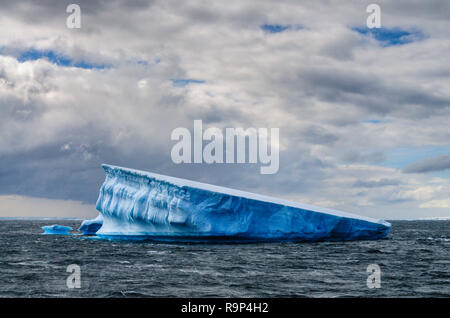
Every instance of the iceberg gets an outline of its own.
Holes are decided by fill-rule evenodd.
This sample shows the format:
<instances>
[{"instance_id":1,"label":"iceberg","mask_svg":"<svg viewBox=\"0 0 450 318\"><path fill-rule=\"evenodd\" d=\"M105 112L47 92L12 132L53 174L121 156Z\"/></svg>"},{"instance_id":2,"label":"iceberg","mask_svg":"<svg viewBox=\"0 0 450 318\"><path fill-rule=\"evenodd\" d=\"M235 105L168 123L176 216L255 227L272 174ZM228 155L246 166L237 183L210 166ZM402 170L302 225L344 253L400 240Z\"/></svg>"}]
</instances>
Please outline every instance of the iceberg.
<instances>
[{"instance_id":1,"label":"iceberg","mask_svg":"<svg viewBox=\"0 0 450 318\"><path fill-rule=\"evenodd\" d=\"M67 226L63 226L55 224L54 225L44 226L42 228L44 231L43 235L44 234L49 234L66 235L71 234L68 232L73 230L71 227Z\"/></svg>"},{"instance_id":2,"label":"iceberg","mask_svg":"<svg viewBox=\"0 0 450 318\"><path fill-rule=\"evenodd\" d=\"M94 235L101 227L103 223L103 218L101 214L100 214L94 219L88 220L84 220L79 228L79 231L84 235Z\"/></svg>"},{"instance_id":3,"label":"iceberg","mask_svg":"<svg viewBox=\"0 0 450 318\"><path fill-rule=\"evenodd\" d=\"M386 237L392 225L385 221L331 209L323 208L232 189L148 172L104 164L106 179L101 187L96 206L103 219L103 224L96 233L98 237L107 238L140 239L160 239L177 241L198 239L276 241L283 240L298 241L382 239Z\"/></svg>"}]
</instances>

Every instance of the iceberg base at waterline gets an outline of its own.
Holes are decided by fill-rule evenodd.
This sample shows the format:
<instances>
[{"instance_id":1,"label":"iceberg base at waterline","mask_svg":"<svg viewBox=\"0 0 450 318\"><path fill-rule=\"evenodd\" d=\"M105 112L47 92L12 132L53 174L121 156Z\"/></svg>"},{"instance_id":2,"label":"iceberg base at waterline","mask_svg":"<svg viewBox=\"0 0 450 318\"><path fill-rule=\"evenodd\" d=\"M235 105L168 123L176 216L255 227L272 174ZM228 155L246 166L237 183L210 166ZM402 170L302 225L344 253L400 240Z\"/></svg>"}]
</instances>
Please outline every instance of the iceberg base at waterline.
<instances>
[{"instance_id":1,"label":"iceberg base at waterline","mask_svg":"<svg viewBox=\"0 0 450 318\"><path fill-rule=\"evenodd\" d=\"M299 241L311 241L328 240L332 241L351 240L369 240L386 238L392 225L385 221L335 210L308 205L212 185L131 169L108 165L102 165L106 173L106 178L100 190L96 206L103 221L96 234L100 238L127 239L156 239L172 241L181 241L202 239L225 240L278 241L282 240Z\"/></svg>"},{"instance_id":2,"label":"iceberg base at waterline","mask_svg":"<svg viewBox=\"0 0 450 318\"><path fill-rule=\"evenodd\" d=\"M65 235L69 235L70 233L68 232L73 230L71 227L54 224L55 225L42 226L42 228L44 231L45 232L41 234Z\"/></svg>"},{"instance_id":3,"label":"iceberg base at waterline","mask_svg":"<svg viewBox=\"0 0 450 318\"><path fill-rule=\"evenodd\" d=\"M79 228L79 231L84 235L95 235L98 230L100 229L103 224L103 218L101 214L100 214L94 219L88 220L84 220Z\"/></svg>"}]
</instances>

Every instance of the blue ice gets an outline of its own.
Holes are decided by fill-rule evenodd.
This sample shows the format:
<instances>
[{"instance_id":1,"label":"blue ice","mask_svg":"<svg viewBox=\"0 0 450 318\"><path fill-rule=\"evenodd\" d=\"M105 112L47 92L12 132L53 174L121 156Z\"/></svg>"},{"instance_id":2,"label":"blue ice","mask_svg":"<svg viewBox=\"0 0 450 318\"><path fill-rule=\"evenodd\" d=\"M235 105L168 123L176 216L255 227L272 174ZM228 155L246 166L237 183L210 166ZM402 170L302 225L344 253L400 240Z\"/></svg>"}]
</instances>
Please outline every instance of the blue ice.
<instances>
[{"instance_id":1,"label":"blue ice","mask_svg":"<svg viewBox=\"0 0 450 318\"><path fill-rule=\"evenodd\" d=\"M42 228L44 231L43 235L44 234L49 234L66 235L71 234L68 232L74 230L70 227L68 226L64 226L53 224L55 225L43 226Z\"/></svg>"},{"instance_id":2,"label":"blue ice","mask_svg":"<svg viewBox=\"0 0 450 318\"><path fill-rule=\"evenodd\" d=\"M96 206L104 220L96 233L101 238L165 238L169 240L180 240L204 238L222 240L254 240L258 241L275 240L313 241L322 240L369 240L386 238L392 225L385 221L331 209L323 208L232 189L115 166L103 165L107 176L100 190ZM85 224L87 228L93 224L99 225L98 221Z\"/></svg>"},{"instance_id":3,"label":"blue ice","mask_svg":"<svg viewBox=\"0 0 450 318\"><path fill-rule=\"evenodd\" d=\"M87 220L83 221L79 229L84 235L94 235L101 227L103 223L103 219L101 214L99 214L95 219Z\"/></svg>"}]
</instances>

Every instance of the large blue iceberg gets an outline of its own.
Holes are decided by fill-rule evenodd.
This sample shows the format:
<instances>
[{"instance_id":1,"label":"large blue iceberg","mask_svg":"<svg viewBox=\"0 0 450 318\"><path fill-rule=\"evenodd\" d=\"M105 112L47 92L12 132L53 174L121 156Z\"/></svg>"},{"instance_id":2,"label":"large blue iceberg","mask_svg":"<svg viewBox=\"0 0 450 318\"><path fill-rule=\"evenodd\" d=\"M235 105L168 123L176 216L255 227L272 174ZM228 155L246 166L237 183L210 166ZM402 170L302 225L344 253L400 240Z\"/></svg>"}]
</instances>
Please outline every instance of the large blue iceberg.
<instances>
[{"instance_id":1,"label":"large blue iceberg","mask_svg":"<svg viewBox=\"0 0 450 318\"><path fill-rule=\"evenodd\" d=\"M42 226L42 228L44 231L43 235L44 234L49 234L66 235L70 234L69 231L72 231L72 228L68 226L64 226L55 224L54 225Z\"/></svg>"},{"instance_id":2,"label":"large blue iceberg","mask_svg":"<svg viewBox=\"0 0 450 318\"><path fill-rule=\"evenodd\" d=\"M106 179L101 188L96 206L104 220L96 235L106 238L168 238L176 240L205 238L209 239L262 240L284 240L307 241L330 240L382 239L387 236L392 224L388 222L348 213L274 198L227 188L120 167L108 165L102 165L106 173Z\"/></svg>"}]
</instances>

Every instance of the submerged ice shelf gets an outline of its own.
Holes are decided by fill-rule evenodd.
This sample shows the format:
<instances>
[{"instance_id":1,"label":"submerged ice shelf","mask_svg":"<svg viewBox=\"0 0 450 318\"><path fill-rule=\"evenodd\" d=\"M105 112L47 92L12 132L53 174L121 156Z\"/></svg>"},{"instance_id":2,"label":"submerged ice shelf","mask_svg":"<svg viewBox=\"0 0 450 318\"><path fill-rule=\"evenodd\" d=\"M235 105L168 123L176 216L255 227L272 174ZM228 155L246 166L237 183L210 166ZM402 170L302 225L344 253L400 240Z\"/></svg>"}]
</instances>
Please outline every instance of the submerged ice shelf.
<instances>
[{"instance_id":1,"label":"submerged ice shelf","mask_svg":"<svg viewBox=\"0 0 450 318\"><path fill-rule=\"evenodd\" d=\"M101 188L96 207L99 211L103 220L101 226L99 218L84 222L79 230L88 229L92 225L100 226L96 234L101 237L142 238L151 236L176 239L189 238L227 238L261 240L334 240L379 239L386 237L391 227L388 222L330 209L322 208L207 184L109 165L102 165L106 173L106 178Z\"/></svg>"}]
</instances>

